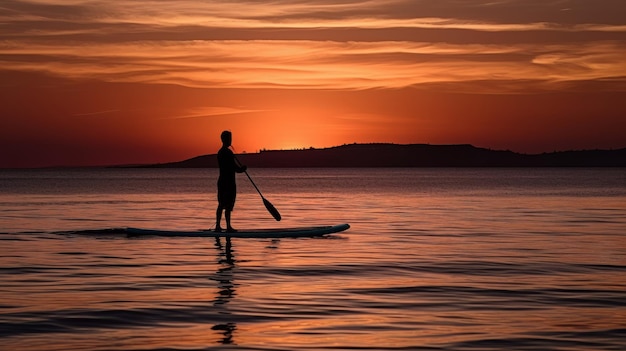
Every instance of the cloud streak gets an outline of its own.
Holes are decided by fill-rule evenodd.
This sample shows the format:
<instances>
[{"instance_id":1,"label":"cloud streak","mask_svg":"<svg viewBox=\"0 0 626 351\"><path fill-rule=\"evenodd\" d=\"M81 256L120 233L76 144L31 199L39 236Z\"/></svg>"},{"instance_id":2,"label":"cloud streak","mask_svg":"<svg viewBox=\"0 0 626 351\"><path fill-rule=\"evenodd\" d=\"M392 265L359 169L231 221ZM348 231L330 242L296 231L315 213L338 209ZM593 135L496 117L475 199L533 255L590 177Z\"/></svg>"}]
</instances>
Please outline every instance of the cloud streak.
<instances>
[{"instance_id":1,"label":"cloud streak","mask_svg":"<svg viewBox=\"0 0 626 351\"><path fill-rule=\"evenodd\" d=\"M390 89L448 84L466 86L472 82L480 82L472 91L494 91L483 83L491 81L501 90L502 82L520 82L506 85L509 92L555 89L563 82L608 81L618 83L608 88L623 90L626 74L623 63L626 26L615 19L612 11L622 7L619 2L606 1L599 16L593 1L457 1L382 0L306 1L301 0L249 1L162 1L150 0L128 1L86 1L31 0L27 1L9 1L0 8L0 20L6 24L0 38L0 63L5 70L38 72L74 79L94 79L109 82L126 82L156 84L174 84L197 88L237 88ZM375 34L374 39L360 40L361 33ZM545 43L543 33L549 33L556 39ZM239 38L235 40L229 38L235 30ZM348 33L347 39L335 39ZM574 13L579 20L571 21Z\"/></svg>"},{"instance_id":2,"label":"cloud streak","mask_svg":"<svg viewBox=\"0 0 626 351\"><path fill-rule=\"evenodd\" d=\"M198 107L191 109L186 113L182 115L169 117L162 119L190 119L212 117L254 113L263 112L267 112L268 110L249 109L237 107L209 106L204 107Z\"/></svg>"},{"instance_id":3,"label":"cloud streak","mask_svg":"<svg viewBox=\"0 0 626 351\"><path fill-rule=\"evenodd\" d=\"M535 82L535 88L546 89L551 82L598 80L626 77L626 68L623 64L626 50L620 43L610 42L581 45L558 44L545 46L528 44L494 45L475 44L471 45L385 41L373 42L264 41L249 40L245 41L189 41L67 45L59 44L33 44L24 46L17 42L0 44L0 50L3 54L0 62L5 69L35 71L77 79L93 79L114 82L173 84L199 88L270 88L274 87L340 89L398 88L433 83L463 83L486 80ZM533 83L520 84L519 90L532 88Z\"/></svg>"},{"instance_id":4,"label":"cloud streak","mask_svg":"<svg viewBox=\"0 0 626 351\"><path fill-rule=\"evenodd\" d=\"M92 112L80 113L74 114L74 116L79 117L92 116L96 116L105 115L121 111L118 109L111 109L109 110L105 110Z\"/></svg>"}]
</instances>

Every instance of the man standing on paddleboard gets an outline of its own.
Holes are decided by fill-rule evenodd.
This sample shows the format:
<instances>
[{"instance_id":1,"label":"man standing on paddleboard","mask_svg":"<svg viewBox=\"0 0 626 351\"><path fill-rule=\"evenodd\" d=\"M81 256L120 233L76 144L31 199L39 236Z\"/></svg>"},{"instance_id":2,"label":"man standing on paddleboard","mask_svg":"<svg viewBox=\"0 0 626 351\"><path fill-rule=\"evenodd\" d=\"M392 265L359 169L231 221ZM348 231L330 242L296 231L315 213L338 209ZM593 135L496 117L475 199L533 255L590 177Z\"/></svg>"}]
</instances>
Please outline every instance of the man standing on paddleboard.
<instances>
[{"instance_id":1,"label":"man standing on paddleboard","mask_svg":"<svg viewBox=\"0 0 626 351\"><path fill-rule=\"evenodd\" d=\"M220 173L217 184L218 192L218 205L216 213L216 219L215 232L222 232L221 224L222 212L225 211L226 225L226 232L237 232L231 225L231 213L234 208L236 196L236 179L235 174L245 172L248 167L237 164L234 153L229 149L232 144L232 133L229 131L222 131L221 136L222 146L217 155Z\"/></svg>"}]
</instances>

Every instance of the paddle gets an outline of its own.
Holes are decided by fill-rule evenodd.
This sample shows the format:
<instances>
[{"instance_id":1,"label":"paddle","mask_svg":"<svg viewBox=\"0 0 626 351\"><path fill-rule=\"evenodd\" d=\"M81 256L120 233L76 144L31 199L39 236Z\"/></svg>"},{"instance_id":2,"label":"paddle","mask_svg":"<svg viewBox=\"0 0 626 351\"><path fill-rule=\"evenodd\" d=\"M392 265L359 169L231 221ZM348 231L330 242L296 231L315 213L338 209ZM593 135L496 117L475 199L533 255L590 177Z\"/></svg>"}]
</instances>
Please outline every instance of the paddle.
<instances>
[{"instance_id":1,"label":"paddle","mask_svg":"<svg viewBox=\"0 0 626 351\"><path fill-rule=\"evenodd\" d=\"M264 204L269 213L271 214L276 221L280 221L281 219L281 215L275 207L265 198L264 197L261 192L247 172L248 171L244 171L244 172L254 187L261 197ZM242 166L240 162L235 155L235 160L240 167Z\"/></svg>"}]
</instances>

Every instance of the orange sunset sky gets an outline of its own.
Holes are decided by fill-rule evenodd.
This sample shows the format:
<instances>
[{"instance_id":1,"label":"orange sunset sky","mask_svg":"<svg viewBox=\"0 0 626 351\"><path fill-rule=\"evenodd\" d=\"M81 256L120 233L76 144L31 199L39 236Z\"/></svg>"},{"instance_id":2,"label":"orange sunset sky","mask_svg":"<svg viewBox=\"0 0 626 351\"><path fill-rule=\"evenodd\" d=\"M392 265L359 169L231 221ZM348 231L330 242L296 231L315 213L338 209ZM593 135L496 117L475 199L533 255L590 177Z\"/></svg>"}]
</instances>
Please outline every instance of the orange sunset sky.
<instances>
[{"instance_id":1,"label":"orange sunset sky","mask_svg":"<svg viewBox=\"0 0 626 351\"><path fill-rule=\"evenodd\" d=\"M571 149L626 148L626 2L622 0L238 0L223 1L95 0L7 0L0 2L0 167L31 167L65 165L101 165L176 161L199 155L216 153L220 146L219 135L224 128L233 131L236 152L376 142L448 144L467 143L482 147L532 153Z\"/></svg>"}]
</instances>

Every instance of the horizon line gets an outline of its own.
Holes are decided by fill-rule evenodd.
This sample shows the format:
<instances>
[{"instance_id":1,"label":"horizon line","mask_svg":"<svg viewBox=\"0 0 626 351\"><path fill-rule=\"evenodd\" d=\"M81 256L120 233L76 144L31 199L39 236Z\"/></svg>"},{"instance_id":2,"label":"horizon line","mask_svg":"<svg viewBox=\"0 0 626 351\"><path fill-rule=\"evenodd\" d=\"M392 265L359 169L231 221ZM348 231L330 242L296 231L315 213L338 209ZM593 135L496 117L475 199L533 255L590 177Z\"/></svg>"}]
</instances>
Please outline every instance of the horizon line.
<instances>
[{"instance_id":1,"label":"horizon line","mask_svg":"<svg viewBox=\"0 0 626 351\"><path fill-rule=\"evenodd\" d=\"M236 154L243 155L251 155L260 154L266 152L280 152L299 151L324 150L357 145L379 145L402 146L421 146L444 147L454 146L459 147L464 146L496 152L507 152L524 156L534 156L572 152L617 151L626 150L626 145L618 148L573 149L546 151L539 153L524 153L515 151L508 149L495 149L477 146L470 143L439 144L423 143L405 143L383 142L355 142L346 144L324 147L316 147L312 146L299 148L283 149L267 149L263 148L253 152L244 151ZM22 167L0 167L0 170L34 170L57 169L72 169L95 168L128 168L161 165L179 163L198 158L217 155L217 153L210 153L189 157L181 160L152 163L136 163L116 164L94 165L58 165L44 166Z\"/></svg>"}]
</instances>

